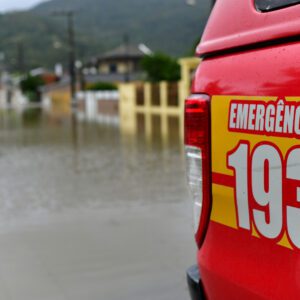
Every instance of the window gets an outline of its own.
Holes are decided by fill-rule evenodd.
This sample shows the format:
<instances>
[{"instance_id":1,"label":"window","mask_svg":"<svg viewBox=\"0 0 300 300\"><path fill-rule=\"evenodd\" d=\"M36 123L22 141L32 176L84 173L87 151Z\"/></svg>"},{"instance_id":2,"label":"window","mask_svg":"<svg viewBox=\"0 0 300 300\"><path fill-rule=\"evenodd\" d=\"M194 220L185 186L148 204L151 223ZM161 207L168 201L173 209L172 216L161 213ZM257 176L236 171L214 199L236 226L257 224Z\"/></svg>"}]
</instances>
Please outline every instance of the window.
<instances>
[{"instance_id":1,"label":"window","mask_svg":"<svg viewBox=\"0 0 300 300\"><path fill-rule=\"evenodd\" d=\"M115 64L110 64L109 69L110 69L110 73L114 74L117 73L117 65Z\"/></svg>"},{"instance_id":2,"label":"window","mask_svg":"<svg viewBox=\"0 0 300 300\"><path fill-rule=\"evenodd\" d=\"M300 0L255 0L257 10L261 11L262 12L268 12L273 10L280 9L290 6L295 5L300 3Z\"/></svg>"}]
</instances>

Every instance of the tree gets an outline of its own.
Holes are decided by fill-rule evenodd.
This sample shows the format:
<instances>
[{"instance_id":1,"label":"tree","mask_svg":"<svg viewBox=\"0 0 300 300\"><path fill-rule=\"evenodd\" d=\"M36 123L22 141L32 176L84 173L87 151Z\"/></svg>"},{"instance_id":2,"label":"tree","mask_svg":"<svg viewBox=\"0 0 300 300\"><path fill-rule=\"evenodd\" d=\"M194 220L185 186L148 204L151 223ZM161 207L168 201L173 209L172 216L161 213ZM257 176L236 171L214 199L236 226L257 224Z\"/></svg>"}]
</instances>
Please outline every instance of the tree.
<instances>
[{"instance_id":1,"label":"tree","mask_svg":"<svg viewBox=\"0 0 300 300\"><path fill-rule=\"evenodd\" d=\"M27 75L25 79L23 79L20 83L20 87L23 93L28 97L31 102L36 102L40 101L40 93L39 88L45 84L43 80L40 76L35 76Z\"/></svg>"},{"instance_id":2,"label":"tree","mask_svg":"<svg viewBox=\"0 0 300 300\"><path fill-rule=\"evenodd\" d=\"M173 58L165 54L161 53L155 53L155 54L144 57L141 63L142 68L147 74L147 79L153 82L166 81L176 81L180 80L181 74L180 66L177 61Z\"/></svg>"}]
</instances>

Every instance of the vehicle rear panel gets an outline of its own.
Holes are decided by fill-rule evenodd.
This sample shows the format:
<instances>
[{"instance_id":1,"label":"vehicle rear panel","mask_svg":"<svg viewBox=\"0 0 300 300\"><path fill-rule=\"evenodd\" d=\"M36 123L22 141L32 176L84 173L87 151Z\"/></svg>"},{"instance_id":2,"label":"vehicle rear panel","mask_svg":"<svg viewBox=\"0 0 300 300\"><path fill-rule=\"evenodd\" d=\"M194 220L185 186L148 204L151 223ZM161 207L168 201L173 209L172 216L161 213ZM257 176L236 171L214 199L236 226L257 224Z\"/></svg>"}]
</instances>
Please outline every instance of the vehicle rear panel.
<instances>
[{"instance_id":1,"label":"vehicle rear panel","mask_svg":"<svg viewBox=\"0 0 300 300\"><path fill-rule=\"evenodd\" d=\"M300 299L300 253L296 243L291 240L291 233L288 233L287 207L300 208L297 199L298 188L300 184L299 180L287 181L286 168L292 167L285 162L291 150L299 148L299 137L286 134L277 134L263 131L259 132L243 130L232 130L229 125L232 103L242 103L267 105L273 103L276 110L278 103L285 105L292 103L296 105L300 100L300 42L284 42L276 45L254 49L250 49L205 59L197 71L193 93L204 93L212 96L211 108L212 114L212 196L212 212L207 234L203 245L198 254L198 260L205 289L208 299ZM240 143L248 147L249 157L253 156L258 147L266 145L281 158L272 167L258 166L253 166L253 178L247 181L249 197L249 217L250 227L245 229L236 198L237 180L236 175L228 160L231 154L237 149ZM260 198L255 200L252 190L253 181L261 177L264 171L266 180L260 184L265 187L266 192L277 185L281 185L282 189L278 199L283 202L277 210L281 215L281 223L280 232L268 236L261 232L254 220L254 210L260 211L265 214L266 226L271 222L271 215L268 205L259 205ZM273 170L282 170L282 181L275 183L271 182ZM251 177L251 163L247 162L248 172L247 176Z\"/></svg>"},{"instance_id":2,"label":"vehicle rear panel","mask_svg":"<svg viewBox=\"0 0 300 300\"><path fill-rule=\"evenodd\" d=\"M250 45L255 45L276 40L284 39L288 37L292 37L299 36L300 21L299 17L300 11L300 5L295 5L281 9L265 13L259 12L255 6L255 0L245 0L241 1L233 0L217 0L204 33L202 37L201 42L197 49L198 55L206 55L212 53L220 52L239 47L244 47ZM273 2L287 2L284 0L265 0L271 8Z\"/></svg>"}]
</instances>

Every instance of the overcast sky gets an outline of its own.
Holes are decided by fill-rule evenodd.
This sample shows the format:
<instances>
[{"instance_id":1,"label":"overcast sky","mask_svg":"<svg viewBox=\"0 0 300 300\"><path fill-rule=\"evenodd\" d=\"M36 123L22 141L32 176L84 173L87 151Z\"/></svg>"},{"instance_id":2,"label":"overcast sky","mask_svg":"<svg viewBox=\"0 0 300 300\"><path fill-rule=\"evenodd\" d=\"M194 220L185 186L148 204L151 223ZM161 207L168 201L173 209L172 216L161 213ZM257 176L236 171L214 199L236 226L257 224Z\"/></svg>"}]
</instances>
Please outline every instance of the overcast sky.
<instances>
[{"instance_id":1,"label":"overcast sky","mask_svg":"<svg viewBox=\"0 0 300 300\"><path fill-rule=\"evenodd\" d=\"M11 10L20 9L27 9L35 5L36 4L41 2L45 0L0 0L0 11L3 12Z\"/></svg>"}]
</instances>

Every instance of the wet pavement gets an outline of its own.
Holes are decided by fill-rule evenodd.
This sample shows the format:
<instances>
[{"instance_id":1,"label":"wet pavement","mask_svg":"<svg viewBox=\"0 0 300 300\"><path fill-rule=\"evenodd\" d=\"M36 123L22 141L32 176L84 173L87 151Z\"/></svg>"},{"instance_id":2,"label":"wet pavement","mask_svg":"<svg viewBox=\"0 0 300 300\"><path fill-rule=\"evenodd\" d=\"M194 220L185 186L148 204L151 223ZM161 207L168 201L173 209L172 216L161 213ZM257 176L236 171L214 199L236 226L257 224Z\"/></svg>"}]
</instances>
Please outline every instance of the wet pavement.
<instances>
[{"instance_id":1,"label":"wet pavement","mask_svg":"<svg viewBox=\"0 0 300 300\"><path fill-rule=\"evenodd\" d=\"M192 211L185 184L184 161L179 139L174 132L167 148L161 138L153 136L151 142L143 136L133 137L122 135L118 122L88 122L67 114L50 114L36 108L20 113L13 110L0 111L0 168L2 172L0 185L0 300L65 300L170 299L174 300L189 299L185 281L185 269L195 261L195 248L192 235Z\"/></svg>"}]
</instances>

